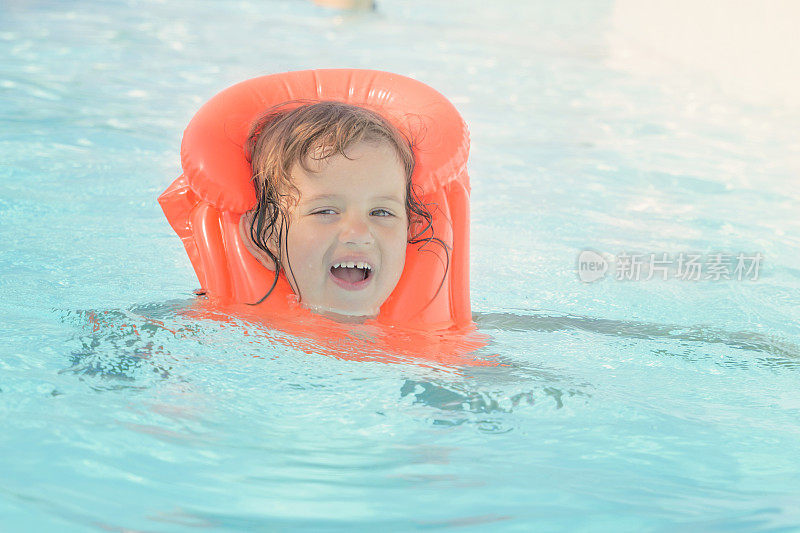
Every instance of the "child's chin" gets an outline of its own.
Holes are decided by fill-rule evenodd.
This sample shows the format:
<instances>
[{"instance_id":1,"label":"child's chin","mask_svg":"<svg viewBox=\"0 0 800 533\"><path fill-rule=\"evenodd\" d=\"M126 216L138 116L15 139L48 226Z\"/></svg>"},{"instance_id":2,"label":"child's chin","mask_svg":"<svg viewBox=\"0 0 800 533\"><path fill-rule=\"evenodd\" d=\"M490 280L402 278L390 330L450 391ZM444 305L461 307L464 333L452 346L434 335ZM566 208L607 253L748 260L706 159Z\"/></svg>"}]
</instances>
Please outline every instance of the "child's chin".
<instances>
[{"instance_id":1,"label":"child's chin","mask_svg":"<svg viewBox=\"0 0 800 533\"><path fill-rule=\"evenodd\" d=\"M327 306L313 305L306 305L306 308L315 313L335 321L345 323L362 323L367 320L377 317L379 310L371 311L356 309L352 309L332 308Z\"/></svg>"}]
</instances>

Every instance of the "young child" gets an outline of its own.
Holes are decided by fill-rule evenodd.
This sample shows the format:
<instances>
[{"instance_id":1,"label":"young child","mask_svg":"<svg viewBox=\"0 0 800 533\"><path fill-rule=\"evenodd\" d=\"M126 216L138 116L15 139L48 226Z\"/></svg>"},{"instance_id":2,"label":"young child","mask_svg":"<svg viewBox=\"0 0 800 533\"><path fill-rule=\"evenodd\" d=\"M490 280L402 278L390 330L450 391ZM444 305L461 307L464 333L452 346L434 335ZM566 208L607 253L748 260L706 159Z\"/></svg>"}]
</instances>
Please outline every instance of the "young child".
<instances>
[{"instance_id":1,"label":"young child","mask_svg":"<svg viewBox=\"0 0 800 533\"><path fill-rule=\"evenodd\" d=\"M277 276L283 272L302 305L316 312L336 317L364 318L375 317L397 284L404 269L407 243L434 242L447 249L444 243L432 235L431 213L415 196L411 180L415 162L409 141L383 117L367 109L339 102L300 103L289 102L271 109L253 125L246 148L251 164L257 199L257 205L241 217L239 231L247 250Z\"/></svg>"}]
</instances>

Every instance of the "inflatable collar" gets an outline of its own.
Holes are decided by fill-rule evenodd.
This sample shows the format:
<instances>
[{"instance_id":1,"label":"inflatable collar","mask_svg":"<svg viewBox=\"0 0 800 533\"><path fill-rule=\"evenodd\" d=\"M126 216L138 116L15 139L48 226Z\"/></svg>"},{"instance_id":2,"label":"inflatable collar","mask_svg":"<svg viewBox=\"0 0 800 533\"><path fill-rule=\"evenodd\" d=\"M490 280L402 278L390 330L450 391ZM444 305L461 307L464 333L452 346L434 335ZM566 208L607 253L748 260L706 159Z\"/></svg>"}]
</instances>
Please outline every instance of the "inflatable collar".
<instances>
[{"instance_id":1,"label":"inflatable collar","mask_svg":"<svg viewBox=\"0 0 800 533\"><path fill-rule=\"evenodd\" d=\"M269 107L291 100L340 101L371 109L384 117L413 141L416 165L412 180L422 202L428 204L433 216L433 231L449 248L449 269L445 252L435 245L407 245L405 268L398 285L381 308L377 322L420 329L460 328L471 324L469 292L469 180L466 169L469 141L465 123L450 102L435 90L413 79L385 72L348 69L325 69L283 73L251 79L224 90L207 102L192 119L184 133L181 149L183 173L158 199L171 226L181 238L204 292L220 303L253 303L262 298L272 284L274 273L265 268L245 248L238 231L239 217L257 203L249 165L243 148L252 123ZM253 310L283 314L297 302L282 272L273 293Z\"/></svg>"}]
</instances>

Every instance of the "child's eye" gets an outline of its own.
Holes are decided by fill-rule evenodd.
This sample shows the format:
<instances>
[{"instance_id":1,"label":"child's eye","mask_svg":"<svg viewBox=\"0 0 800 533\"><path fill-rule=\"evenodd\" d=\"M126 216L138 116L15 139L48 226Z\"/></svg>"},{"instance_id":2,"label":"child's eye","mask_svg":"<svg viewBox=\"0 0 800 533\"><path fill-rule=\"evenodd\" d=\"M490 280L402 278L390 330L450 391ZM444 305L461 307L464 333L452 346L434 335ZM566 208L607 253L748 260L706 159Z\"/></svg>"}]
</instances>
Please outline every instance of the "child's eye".
<instances>
[{"instance_id":1,"label":"child's eye","mask_svg":"<svg viewBox=\"0 0 800 533\"><path fill-rule=\"evenodd\" d=\"M311 213L313 215L332 215L337 213L332 209L328 208L326 209L320 209Z\"/></svg>"},{"instance_id":2,"label":"child's eye","mask_svg":"<svg viewBox=\"0 0 800 533\"><path fill-rule=\"evenodd\" d=\"M395 215L391 212L385 209L373 209L370 214L374 216L383 217L390 217Z\"/></svg>"}]
</instances>

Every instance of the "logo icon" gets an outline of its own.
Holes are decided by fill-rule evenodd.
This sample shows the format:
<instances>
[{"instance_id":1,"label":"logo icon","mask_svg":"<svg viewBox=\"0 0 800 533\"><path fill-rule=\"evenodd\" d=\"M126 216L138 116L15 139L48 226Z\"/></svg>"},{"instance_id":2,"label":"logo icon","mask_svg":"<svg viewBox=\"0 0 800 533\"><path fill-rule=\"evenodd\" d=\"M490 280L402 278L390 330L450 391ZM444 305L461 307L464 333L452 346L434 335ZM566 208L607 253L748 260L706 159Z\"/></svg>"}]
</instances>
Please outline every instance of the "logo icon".
<instances>
[{"instance_id":1,"label":"logo icon","mask_svg":"<svg viewBox=\"0 0 800 533\"><path fill-rule=\"evenodd\" d=\"M609 266L607 260L598 252L591 250L584 250L578 255L577 266L577 271L578 277L582 282L589 283L597 281L605 277Z\"/></svg>"}]
</instances>

